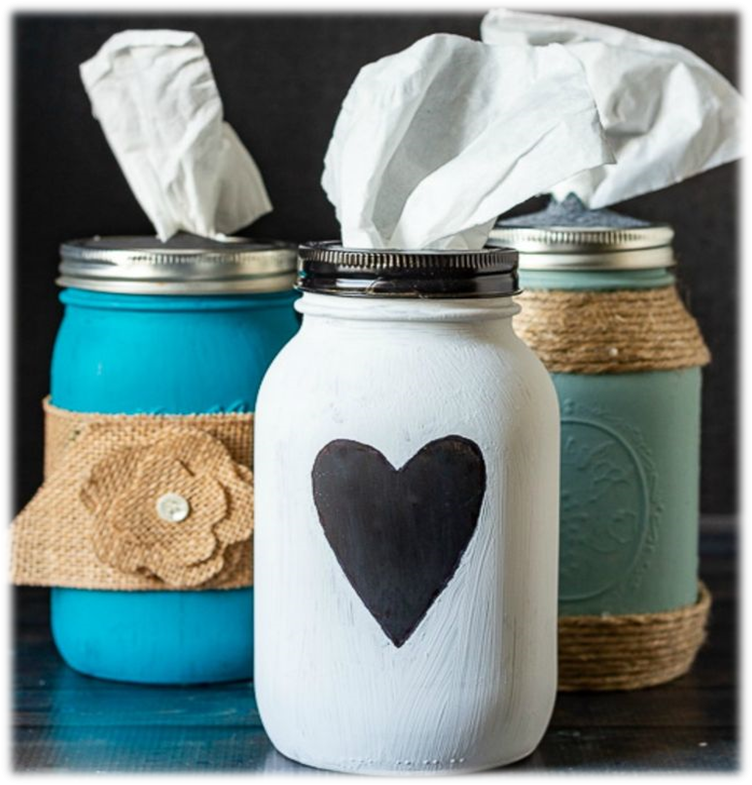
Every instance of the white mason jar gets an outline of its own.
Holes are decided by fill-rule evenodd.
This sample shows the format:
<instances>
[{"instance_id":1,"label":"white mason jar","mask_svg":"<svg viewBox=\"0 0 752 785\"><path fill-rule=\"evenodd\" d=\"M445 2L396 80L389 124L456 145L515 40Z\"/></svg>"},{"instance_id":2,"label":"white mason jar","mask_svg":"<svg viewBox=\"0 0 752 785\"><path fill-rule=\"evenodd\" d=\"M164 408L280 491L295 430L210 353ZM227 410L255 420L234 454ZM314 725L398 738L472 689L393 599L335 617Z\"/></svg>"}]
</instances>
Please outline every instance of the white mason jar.
<instances>
[{"instance_id":1,"label":"white mason jar","mask_svg":"<svg viewBox=\"0 0 752 785\"><path fill-rule=\"evenodd\" d=\"M255 440L255 690L263 725L279 752L299 762L324 769L385 774L460 772L493 768L523 758L537 746L550 719L556 691L559 424L556 394L545 368L514 332L517 253L509 250L401 252L348 250L331 243L305 245L300 249L301 329L274 361L262 383L257 406Z\"/></svg>"}]
</instances>

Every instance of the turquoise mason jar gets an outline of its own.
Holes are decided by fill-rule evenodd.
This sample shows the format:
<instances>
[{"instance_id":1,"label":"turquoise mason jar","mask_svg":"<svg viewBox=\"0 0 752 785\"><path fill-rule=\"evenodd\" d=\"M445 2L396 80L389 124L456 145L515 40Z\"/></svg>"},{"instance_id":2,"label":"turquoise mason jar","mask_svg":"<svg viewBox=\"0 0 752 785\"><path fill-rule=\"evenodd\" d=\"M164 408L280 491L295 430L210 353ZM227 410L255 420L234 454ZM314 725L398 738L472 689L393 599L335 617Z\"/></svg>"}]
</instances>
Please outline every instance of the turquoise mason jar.
<instances>
[{"instance_id":1,"label":"turquoise mason jar","mask_svg":"<svg viewBox=\"0 0 752 785\"><path fill-rule=\"evenodd\" d=\"M292 306L296 255L294 249L281 243L260 243L238 238L223 243L182 235L163 245L152 238L97 238L63 244L60 283L65 311L54 349L51 373L51 404L75 412L111 414L185 414L253 411L261 378L277 352L295 333L299 325ZM218 590L129 591L52 588L51 629L60 654L71 667L87 675L126 681L159 684L202 683L251 678L253 641L253 588Z\"/></svg>"},{"instance_id":2,"label":"turquoise mason jar","mask_svg":"<svg viewBox=\"0 0 752 785\"><path fill-rule=\"evenodd\" d=\"M710 359L696 324L676 292L671 228L664 224L650 224L606 210L588 211L572 198L539 213L500 221L491 234L491 244L512 247L520 252L521 313L515 319L515 328L548 367L558 394L561 414L561 468L559 618L634 618L689 608L698 603L698 569L701 367ZM599 663L599 674L610 678L608 658ZM649 683L647 672L623 684ZM570 674L560 655L560 676L566 681ZM577 652L586 651L586 638L577 639ZM592 650L584 658L595 662L600 653ZM560 648L567 645L560 620ZM680 666L673 664L666 671L677 675ZM642 656L630 647L629 658ZM604 688L594 681L588 688Z\"/></svg>"}]
</instances>

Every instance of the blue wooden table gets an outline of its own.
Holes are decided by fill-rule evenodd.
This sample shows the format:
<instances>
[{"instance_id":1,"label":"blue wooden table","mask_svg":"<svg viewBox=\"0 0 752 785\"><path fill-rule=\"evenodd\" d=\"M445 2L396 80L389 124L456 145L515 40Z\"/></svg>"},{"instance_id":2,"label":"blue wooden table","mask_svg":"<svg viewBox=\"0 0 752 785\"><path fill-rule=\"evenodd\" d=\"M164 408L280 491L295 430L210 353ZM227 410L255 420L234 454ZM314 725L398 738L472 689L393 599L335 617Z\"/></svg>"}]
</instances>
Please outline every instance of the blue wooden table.
<instances>
[{"instance_id":1,"label":"blue wooden table","mask_svg":"<svg viewBox=\"0 0 752 785\"><path fill-rule=\"evenodd\" d=\"M311 774L316 772L293 763L277 753L263 732L250 683L234 683L211 687L171 688L144 687L101 681L81 676L64 665L55 652L48 629L48 591L41 589L17 589L14 672L14 767L17 771L100 772L285 771ZM710 635L691 673L671 684L637 692L560 694L549 730L535 753L508 770L607 772L731 771L737 768L736 591L736 540L730 520L706 520L702 543L702 574L714 597Z\"/></svg>"}]
</instances>

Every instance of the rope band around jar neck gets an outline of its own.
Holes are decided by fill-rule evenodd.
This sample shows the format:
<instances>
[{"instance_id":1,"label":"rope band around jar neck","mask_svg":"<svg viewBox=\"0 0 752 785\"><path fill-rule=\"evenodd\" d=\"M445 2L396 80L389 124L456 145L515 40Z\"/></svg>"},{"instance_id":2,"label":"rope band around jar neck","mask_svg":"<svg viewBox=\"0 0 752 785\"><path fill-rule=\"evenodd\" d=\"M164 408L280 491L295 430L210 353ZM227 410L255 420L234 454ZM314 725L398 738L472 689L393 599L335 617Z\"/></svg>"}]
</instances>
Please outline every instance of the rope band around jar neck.
<instances>
[{"instance_id":1,"label":"rope band around jar neck","mask_svg":"<svg viewBox=\"0 0 752 785\"><path fill-rule=\"evenodd\" d=\"M650 289L606 291L537 290L525 292L518 298L522 309L514 320L515 331L536 353L550 372L587 374L622 373L657 370L675 370L706 365L710 362L710 355L697 323L684 306L675 285Z\"/></svg>"}]
</instances>

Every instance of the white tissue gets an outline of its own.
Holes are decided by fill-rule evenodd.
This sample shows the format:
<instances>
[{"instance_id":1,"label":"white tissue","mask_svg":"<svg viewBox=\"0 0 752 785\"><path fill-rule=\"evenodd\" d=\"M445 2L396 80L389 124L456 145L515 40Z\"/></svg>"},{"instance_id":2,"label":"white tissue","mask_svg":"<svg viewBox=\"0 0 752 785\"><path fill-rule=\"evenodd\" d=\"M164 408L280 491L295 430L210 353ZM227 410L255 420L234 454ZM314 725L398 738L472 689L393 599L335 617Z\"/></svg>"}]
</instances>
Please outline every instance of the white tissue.
<instances>
[{"instance_id":1,"label":"white tissue","mask_svg":"<svg viewBox=\"0 0 752 785\"><path fill-rule=\"evenodd\" d=\"M577 172L613 160L603 137L596 108L580 64L564 47L528 48L493 47L455 35L431 35L403 51L363 67L345 99L327 152L322 184L338 215L344 246L367 248L482 248L497 215Z\"/></svg>"},{"instance_id":2,"label":"white tissue","mask_svg":"<svg viewBox=\"0 0 752 785\"><path fill-rule=\"evenodd\" d=\"M617 164L591 170L557 185L551 192L560 201L573 191L589 208L599 208L663 188L740 157L742 153L742 99L727 80L700 58L683 47L632 33L618 28L576 19L495 9L484 17L480 31L483 41L511 48L547 47L552 43L563 44L584 66L610 145L616 156Z\"/></svg>"},{"instance_id":3,"label":"white tissue","mask_svg":"<svg viewBox=\"0 0 752 785\"><path fill-rule=\"evenodd\" d=\"M105 136L134 194L163 242L180 230L218 239L247 225L272 209L263 181L256 164L231 127L223 119L222 102L200 39L194 33L168 30L129 30L112 36L91 59L80 65L81 77Z\"/></svg>"}]
</instances>

